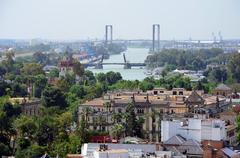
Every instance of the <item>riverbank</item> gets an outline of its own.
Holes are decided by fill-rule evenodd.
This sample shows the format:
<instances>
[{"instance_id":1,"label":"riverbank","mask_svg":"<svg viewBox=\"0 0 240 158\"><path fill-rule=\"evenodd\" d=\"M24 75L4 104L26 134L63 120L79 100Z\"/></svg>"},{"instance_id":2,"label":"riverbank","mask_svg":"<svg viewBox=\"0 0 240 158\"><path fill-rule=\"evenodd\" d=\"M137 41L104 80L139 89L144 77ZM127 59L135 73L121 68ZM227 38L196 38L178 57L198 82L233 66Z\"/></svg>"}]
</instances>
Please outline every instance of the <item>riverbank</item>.
<instances>
[{"instance_id":1,"label":"riverbank","mask_svg":"<svg viewBox=\"0 0 240 158\"><path fill-rule=\"evenodd\" d=\"M94 73L98 73L102 72L105 73L109 71L120 72L124 80L142 80L148 76L144 73L145 71L145 67L132 67L132 69L124 69L122 65L104 65L102 69L86 68L89 70L93 72ZM125 52L126 59L128 62L137 63L144 63L144 62L148 55L149 49L145 48L128 48L127 50L119 54L111 55L110 55L109 59L104 59L103 63L117 63L124 62L123 55Z\"/></svg>"}]
</instances>

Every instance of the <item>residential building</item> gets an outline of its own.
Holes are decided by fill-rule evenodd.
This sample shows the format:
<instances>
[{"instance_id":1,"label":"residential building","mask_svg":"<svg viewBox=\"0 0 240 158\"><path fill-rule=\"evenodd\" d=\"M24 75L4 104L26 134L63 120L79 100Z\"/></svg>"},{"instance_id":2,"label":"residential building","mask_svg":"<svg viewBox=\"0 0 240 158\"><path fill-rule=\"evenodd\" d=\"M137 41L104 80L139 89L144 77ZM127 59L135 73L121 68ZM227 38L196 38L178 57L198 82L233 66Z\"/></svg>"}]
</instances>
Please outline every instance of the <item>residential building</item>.
<instances>
[{"instance_id":1,"label":"residential building","mask_svg":"<svg viewBox=\"0 0 240 158\"><path fill-rule=\"evenodd\" d=\"M227 86L228 85L223 84L219 84L214 90L214 94L216 95L220 95L228 97L231 96L232 92L232 89Z\"/></svg>"},{"instance_id":2,"label":"residential building","mask_svg":"<svg viewBox=\"0 0 240 158\"><path fill-rule=\"evenodd\" d=\"M64 57L59 63L59 67L60 73L59 71L59 76L65 76L67 72L68 73L73 73L73 59L70 57Z\"/></svg>"},{"instance_id":3,"label":"residential building","mask_svg":"<svg viewBox=\"0 0 240 158\"><path fill-rule=\"evenodd\" d=\"M22 98L10 98L10 102L14 104L16 103L21 105L21 108L22 114L30 116L36 116L40 114L40 109L41 101L40 99L36 99Z\"/></svg>"},{"instance_id":4,"label":"residential building","mask_svg":"<svg viewBox=\"0 0 240 158\"><path fill-rule=\"evenodd\" d=\"M34 100L36 101L32 101L24 103L21 105L22 113L29 116L38 116L40 113L40 109L41 101L39 100Z\"/></svg>"},{"instance_id":5,"label":"residential building","mask_svg":"<svg viewBox=\"0 0 240 158\"><path fill-rule=\"evenodd\" d=\"M138 118L143 116L144 120L143 127L144 134L144 138L150 141L156 142L160 142L160 121L165 117L175 117L177 116L184 117L185 114L189 112L196 113L201 113L199 109L207 113L214 112L214 110L210 110L216 108L217 106L222 107L227 106L225 98L217 98L215 95L215 101L212 96L205 96L202 91L188 91L183 88L174 88L171 90L167 90L163 88L156 88L150 91L143 92L139 90L133 91L119 91L109 92L101 98L97 98L86 102L79 106L78 114L80 120L84 116L88 122L89 128L93 130L107 131L111 129L115 122L124 122L124 119L116 119L116 114L123 114L126 112L126 108L129 103L133 104L135 108L135 113ZM87 116L86 113L86 109L88 109ZM189 109L194 109L190 112Z\"/></svg>"},{"instance_id":6,"label":"residential building","mask_svg":"<svg viewBox=\"0 0 240 158\"><path fill-rule=\"evenodd\" d=\"M219 119L209 119L189 118L184 118L186 119L178 120L165 120L161 121L161 138L163 142L167 141L168 140L172 137L178 135L180 135L188 140L191 139L195 140L199 142L203 141L204 140L214 140L216 141L227 140L227 136L226 129L225 121L223 121Z\"/></svg>"},{"instance_id":7,"label":"residential building","mask_svg":"<svg viewBox=\"0 0 240 158\"><path fill-rule=\"evenodd\" d=\"M118 157L125 158L135 158L148 157L167 158L171 158L176 156L170 151L163 151L162 148L158 149L157 145L151 144L113 144L109 143L105 144L91 143L85 143L84 145L83 143L81 155L84 158L90 158L88 157L97 158L120 158ZM179 158L183 158L185 157L181 157Z\"/></svg>"},{"instance_id":8,"label":"residential building","mask_svg":"<svg viewBox=\"0 0 240 158\"><path fill-rule=\"evenodd\" d=\"M233 112L231 109L227 111L225 111L219 114L220 119L225 121L226 122L226 126L227 140L226 140L228 144L232 145L236 145L238 143L237 140L237 113Z\"/></svg>"}]
</instances>

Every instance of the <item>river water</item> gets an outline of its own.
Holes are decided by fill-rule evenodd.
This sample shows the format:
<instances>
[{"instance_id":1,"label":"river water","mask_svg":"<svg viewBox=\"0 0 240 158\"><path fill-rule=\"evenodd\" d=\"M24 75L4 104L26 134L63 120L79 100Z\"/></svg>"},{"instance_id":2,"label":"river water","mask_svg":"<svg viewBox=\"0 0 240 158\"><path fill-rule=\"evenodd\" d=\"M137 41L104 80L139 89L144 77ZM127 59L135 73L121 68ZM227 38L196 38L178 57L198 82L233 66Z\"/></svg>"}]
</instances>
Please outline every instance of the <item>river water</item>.
<instances>
[{"instance_id":1,"label":"river water","mask_svg":"<svg viewBox=\"0 0 240 158\"><path fill-rule=\"evenodd\" d=\"M103 69L95 69L91 67L87 69L90 70L94 73L94 74L102 72L105 73L109 71L120 72L124 80L142 80L146 77L148 77L144 74L145 68L146 67L133 67L130 69L125 69L124 70L123 65L103 65ZM123 54L124 52L127 60L128 61L134 63L143 63L146 58L148 55L149 49L143 48L128 48L126 51L116 55L111 55L109 59L104 60L103 62L108 63L124 63Z\"/></svg>"}]
</instances>

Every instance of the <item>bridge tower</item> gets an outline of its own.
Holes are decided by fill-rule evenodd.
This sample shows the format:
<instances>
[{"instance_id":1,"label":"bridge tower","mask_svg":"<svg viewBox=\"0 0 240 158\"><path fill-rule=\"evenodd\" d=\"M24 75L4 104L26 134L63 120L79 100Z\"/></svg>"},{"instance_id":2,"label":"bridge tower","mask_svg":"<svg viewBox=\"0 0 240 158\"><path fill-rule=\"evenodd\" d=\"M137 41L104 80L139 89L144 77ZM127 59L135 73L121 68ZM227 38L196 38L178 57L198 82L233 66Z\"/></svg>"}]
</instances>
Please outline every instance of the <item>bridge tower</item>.
<instances>
[{"instance_id":1,"label":"bridge tower","mask_svg":"<svg viewBox=\"0 0 240 158\"><path fill-rule=\"evenodd\" d=\"M112 43L113 37L113 29L112 25L106 25L105 28L105 43L106 45L110 43ZM109 38L109 34L110 32L110 36Z\"/></svg>"},{"instance_id":2,"label":"bridge tower","mask_svg":"<svg viewBox=\"0 0 240 158\"><path fill-rule=\"evenodd\" d=\"M152 52L154 53L156 48L155 47L156 41L157 43L157 51L161 50L160 49L160 25L158 24L153 24L152 32L153 30L152 34L153 32L152 37ZM157 42L156 39L156 34L157 36ZM156 33L157 30L157 35Z\"/></svg>"},{"instance_id":3,"label":"bridge tower","mask_svg":"<svg viewBox=\"0 0 240 158\"><path fill-rule=\"evenodd\" d=\"M131 69L131 64L128 62L127 62L126 58L125 53L123 53L124 63L124 69Z\"/></svg>"}]
</instances>

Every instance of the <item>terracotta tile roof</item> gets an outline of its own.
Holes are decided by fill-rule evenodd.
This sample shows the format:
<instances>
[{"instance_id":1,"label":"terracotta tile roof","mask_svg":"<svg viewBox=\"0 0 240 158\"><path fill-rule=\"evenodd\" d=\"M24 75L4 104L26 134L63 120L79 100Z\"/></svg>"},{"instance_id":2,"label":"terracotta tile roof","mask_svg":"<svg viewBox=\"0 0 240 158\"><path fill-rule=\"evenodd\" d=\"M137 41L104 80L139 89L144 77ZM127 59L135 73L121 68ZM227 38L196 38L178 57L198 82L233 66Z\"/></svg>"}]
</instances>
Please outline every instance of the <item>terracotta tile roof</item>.
<instances>
[{"instance_id":1,"label":"terracotta tile roof","mask_svg":"<svg viewBox=\"0 0 240 158\"><path fill-rule=\"evenodd\" d=\"M205 100L195 91L192 92L192 93L187 99L188 102L201 102Z\"/></svg>"},{"instance_id":2,"label":"terracotta tile roof","mask_svg":"<svg viewBox=\"0 0 240 158\"><path fill-rule=\"evenodd\" d=\"M101 98L97 98L95 99L94 99L90 101L88 101L82 104L84 106L92 106L103 107L104 105L104 100Z\"/></svg>"},{"instance_id":3,"label":"terracotta tile roof","mask_svg":"<svg viewBox=\"0 0 240 158\"><path fill-rule=\"evenodd\" d=\"M214 89L216 90L220 90L227 91L232 89L230 88L224 84L220 84Z\"/></svg>"},{"instance_id":4,"label":"terracotta tile roof","mask_svg":"<svg viewBox=\"0 0 240 158\"><path fill-rule=\"evenodd\" d=\"M222 112L218 115L223 116L225 115L226 116L234 116L238 115L234 112L232 111L225 111L223 112Z\"/></svg>"},{"instance_id":5,"label":"terracotta tile roof","mask_svg":"<svg viewBox=\"0 0 240 158\"><path fill-rule=\"evenodd\" d=\"M69 154L65 157L70 158L81 158L83 157L79 154Z\"/></svg>"},{"instance_id":6,"label":"terracotta tile roof","mask_svg":"<svg viewBox=\"0 0 240 158\"><path fill-rule=\"evenodd\" d=\"M217 96L208 96L204 97L205 102L203 102L207 105L214 104L217 102ZM219 101L220 102L225 100L225 98L223 97L218 97Z\"/></svg>"}]
</instances>

